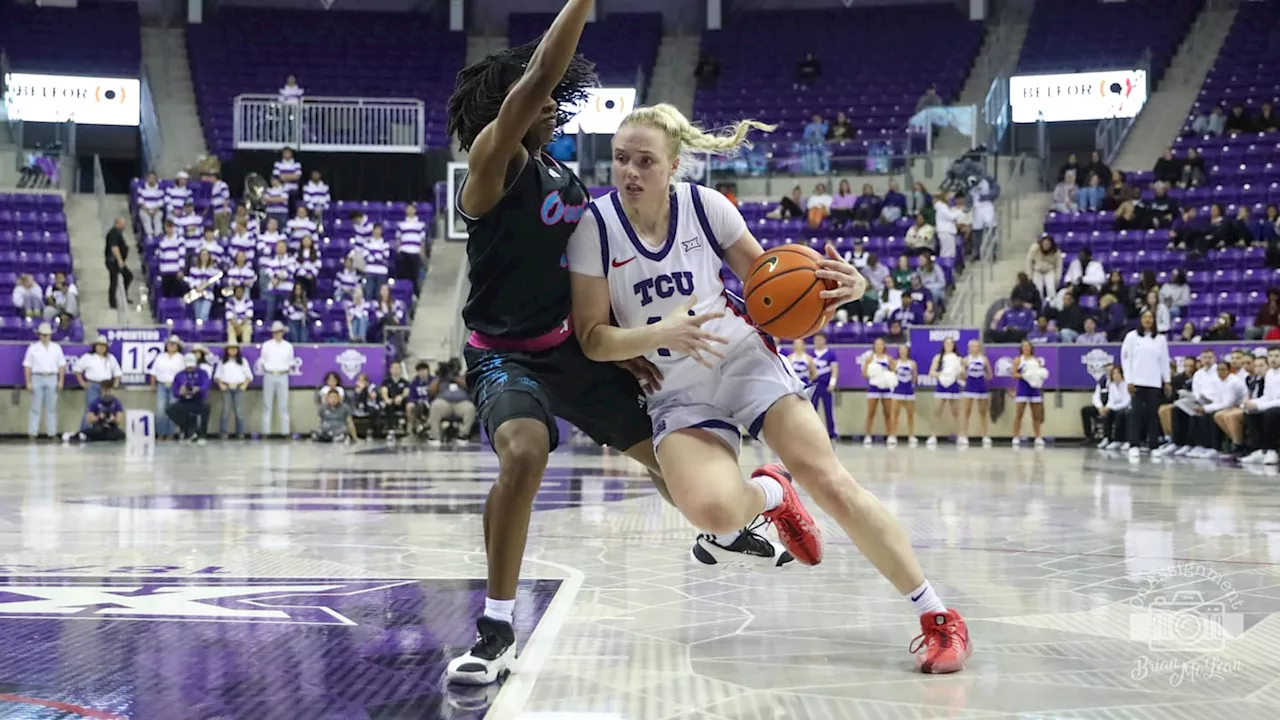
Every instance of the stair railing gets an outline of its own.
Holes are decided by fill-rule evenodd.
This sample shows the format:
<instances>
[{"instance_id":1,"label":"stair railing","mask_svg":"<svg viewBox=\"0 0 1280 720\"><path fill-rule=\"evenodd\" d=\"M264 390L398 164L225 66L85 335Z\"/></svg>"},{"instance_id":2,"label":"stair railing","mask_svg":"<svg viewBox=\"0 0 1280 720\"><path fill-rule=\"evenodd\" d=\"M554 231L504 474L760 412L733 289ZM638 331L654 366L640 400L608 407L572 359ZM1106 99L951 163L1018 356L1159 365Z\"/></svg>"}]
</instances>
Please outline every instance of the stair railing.
<instances>
[{"instance_id":1,"label":"stair railing","mask_svg":"<svg viewBox=\"0 0 1280 720\"><path fill-rule=\"evenodd\" d=\"M163 137L154 101L154 93L149 77L149 73L144 70L142 74L140 99L141 113L141 142L147 171L157 171L163 151Z\"/></svg>"}]
</instances>

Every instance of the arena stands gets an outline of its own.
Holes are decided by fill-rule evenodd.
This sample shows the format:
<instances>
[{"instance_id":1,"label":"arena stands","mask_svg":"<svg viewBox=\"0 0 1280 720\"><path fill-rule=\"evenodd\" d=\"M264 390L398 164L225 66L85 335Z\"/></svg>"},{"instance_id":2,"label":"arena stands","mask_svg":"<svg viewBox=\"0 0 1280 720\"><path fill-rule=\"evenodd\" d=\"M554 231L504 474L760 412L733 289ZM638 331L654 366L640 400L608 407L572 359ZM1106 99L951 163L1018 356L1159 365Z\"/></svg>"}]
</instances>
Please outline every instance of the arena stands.
<instances>
[{"instance_id":1,"label":"arena stands","mask_svg":"<svg viewBox=\"0 0 1280 720\"><path fill-rule=\"evenodd\" d=\"M45 296L56 272L66 274L68 286L75 285L66 219L62 198L54 194L0 194L0 340L26 340L36 338L36 326L45 318L55 326L55 339L81 341L84 333L79 317L67 317L64 322L54 322L59 316L46 305L44 311L34 317L26 316L12 300L21 275L30 274Z\"/></svg>"},{"instance_id":2,"label":"arena stands","mask_svg":"<svg viewBox=\"0 0 1280 720\"><path fill-rule=\"evenodd\" d=\"M134 78L139 76L141 60L140 20L136 3L105 3L83 6L75 9L41 8L13 3L0 3L0 48L4 48L13 70L19 72Z\"/></svg>"},{"instance_id":3,"label":"arena stands","mask_svg":"<svg viewBox=\"0 0 1280 720\"><path fill-rule=\"evenodd\" d=\"M1201 0L1130 0L1126 2L1099 2L1095 0L1054 0L1036 4L1019 61L1018 72L1024 74L1065 73L1133 67L1148 47L1151 51L1152 81L1157 80L1168 65L1202 5Z\"/></svg>"},{"instance_id":4,"label":"arena stands","mask_svg":"<svg viewBox=\"0 0 1280 720\"><path fill-rule=\"evenodd\" d=\"M209 149L225 159L233 153L233 100L238 94L275 94L292 73L308 96L398 98L417 98L426 102L426 140L428 147L448 147L443 109L465 59L466 40L462 33L450 33L442 21L415 14L347 13L336 23L333 15L323 12L225 8L202 24L188 26L188 51L200 115Z\"/></svg>"},{"instance_id":5,"label":"arena stands","mask_svg":"<svg viewBox=\"0 0 1280 720\"><path fill-rule=\"evenodd\" d=\"M802 153L797 145L804 135L804 127L816 113L831 121L839 111L846 113L853 130L838 155L869 155L875 146L890 145L894 152L924 148L922 136L912 143L906 126L924 92L933 84L943 102L955 101L971 69L983 39L983 24L971 21L951 3L857 9L763 11L728 16L723 29L703 32L702 54L716 59L722 69L715 86L698 90L693 108L698 119L714 125L751 117L779 124L779 131L760 147L778 157L793 157ZM822 67L816 78L800 87L797 66L810 52Z\"/></svg>"},{"instance_id":6,"label":"arena stands","mask_svg":"<svg viewBox=\"0 0 1280 720\"><path fill-rule=\"evenodd\" d=\"M637 77L637 70L642 71L647 82L652 75L662 37L662 16L658 13L640 13L610 12L598 21L588 25L579 44L579 52L596 63L602 87L634 87ZM511 47L537 39L551 24L555 16L551 14L531 13L513 13L510 17L508 37ZM643 98L645 88L636 88ZM626 42L619 42L619 38L626 38Z\"/></svg>"}]
</instances>

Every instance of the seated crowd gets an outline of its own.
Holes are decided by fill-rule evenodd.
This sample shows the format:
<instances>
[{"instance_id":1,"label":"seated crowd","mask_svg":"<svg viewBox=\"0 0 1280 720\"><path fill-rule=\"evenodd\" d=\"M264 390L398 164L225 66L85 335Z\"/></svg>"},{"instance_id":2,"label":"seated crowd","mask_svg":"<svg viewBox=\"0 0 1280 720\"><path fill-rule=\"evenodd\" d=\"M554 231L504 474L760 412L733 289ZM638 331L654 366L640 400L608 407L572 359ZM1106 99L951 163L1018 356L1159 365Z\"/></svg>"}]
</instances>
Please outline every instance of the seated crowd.
<instances>
[{"instance_id":1,"label":"seated crowd","mask_svg":"<svg viewBox=\"0 0 1280 720\"><path fill-rule=\"evenodd\" d=\"M469 398L459 360L454 359L440 363L434 376L428 363L418 362L413 378L406 378L401 363L393 363L381 387L372 383L367 373L360 373L351 388L344 388L337 373L331 372L326 375L324 384L317 392L319 423L311 438L318 442L343 442L384 437L391 440L399 435L425 437L434 446L451 437L466 444L474 430L476 410ZM451 427L446 431L447 421Z\"/></svg>"}]
</instances>

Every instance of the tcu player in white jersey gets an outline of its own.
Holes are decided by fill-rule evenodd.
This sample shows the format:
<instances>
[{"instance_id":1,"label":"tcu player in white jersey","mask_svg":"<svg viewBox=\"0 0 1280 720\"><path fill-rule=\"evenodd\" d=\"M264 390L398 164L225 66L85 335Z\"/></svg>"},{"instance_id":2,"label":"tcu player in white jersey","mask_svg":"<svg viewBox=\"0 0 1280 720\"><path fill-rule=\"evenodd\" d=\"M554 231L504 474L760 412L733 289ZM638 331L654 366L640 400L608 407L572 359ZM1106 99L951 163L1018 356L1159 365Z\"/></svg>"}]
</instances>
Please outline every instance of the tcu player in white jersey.
<instances>
[{"instance_id":1,"label":"tcu player in white jersey","mask_svg":"<svg viewBox=\"0 0 1280 720\"><path fill-rule=\"evenodd\" d=\"M670 105L658 105L632 111L613 139L613 172L618 191L595 201L569 241L567 252L572 285L573 326L587 357L602 363L644 356L662 371L661 387L648 398L656 455L674 503L694 525L714 534L732 532L761 513L775 522L780 537L796 559L811 565L822 559L821 534L792 486L792 477L834 518L871 562L915 605L923 631L912 647L922 672L939 673L959 671L971 653L966 625L958 613L945 607L924 577L906 534L872 493L859 486L839 462L814 409L802 395L803 383L756 329L728 305L719 271L725 262L741 279L764 252L737 210L723 195L698 186L674 182L682 151L730 153L742 146L751 127L772 129L746 120L728 137L704 134ZM838 285L822 294L833 306L863 295L866 280L829 247L817 275ZM765 466L744 483L737 458L741 426L762 437L786 466Z\"/></svg>"}]
</instances>

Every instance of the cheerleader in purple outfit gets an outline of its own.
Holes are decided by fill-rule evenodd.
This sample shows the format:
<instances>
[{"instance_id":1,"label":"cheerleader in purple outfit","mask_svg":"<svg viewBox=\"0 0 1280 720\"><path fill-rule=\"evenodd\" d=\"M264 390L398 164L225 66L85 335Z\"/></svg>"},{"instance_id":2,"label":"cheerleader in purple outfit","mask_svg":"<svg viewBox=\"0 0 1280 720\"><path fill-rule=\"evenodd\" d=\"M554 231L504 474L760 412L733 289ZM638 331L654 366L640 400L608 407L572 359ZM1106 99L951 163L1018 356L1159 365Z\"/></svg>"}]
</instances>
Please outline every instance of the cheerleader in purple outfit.
<instances>
[{"instance_id":1,"label":"cheerleader in purple outfit","mask_svg":"<svg viewBox=\"0 0 1280 720\"><path fill-rule=\"evenodd\" d=\"M1012 377L1016 380L1015 403L1016 408L1013 429L1012 447L1020 446L1020 432L1023 415L1029 405L1031 409L1031 418L1035 447L1040 448L1045 446L1041 435L1041 428L1043 420L1043 403L1042 390L1029 384L1023 375L1023 370L1033 364L1043 363L1035 354L1035 348L1029 341L1023 340L1020 347L1020 355L1014 359Z\"/></svg>"},{"instance_id":2,"label":"cheerleader in purple outfit","mask_svg":"<svg viewBox=\"0 0 1280 720\"><path fill-rule=\"evenodd\" d=\"M888 441L889 446L895 445L900 412L905 410L908 430L908 443L910 447L916 447L918 442L915 433L915 388L917 377L917 364L909 356L910 345L905 344L898 347L899 352L895 370L896 385L891 396L892 408L891 412L892 424Z\"/></svg>"},{"instance_id":3,"label":"cheerleader in purple outfit","mask_svg":"<svg viewBox=\"0 0 1280 720\"><path fill-rule=\"evenodd\" d=\"M814 336L814 351L812 358L815 372L813 402L814 406L824 417L829 437L833 439L837 437L833 411L835 390L838 380L839 367L834 351L828 347L825 335L819 334Z\"/></svg>"},{"instance_id":4,"label":"cheerleader in purple outfit","mask_svg":"<svg viewBox=\"0 0 1280 720\"><path fill-rule=\"evenodd\" d=\"M877 408L881 408L887 433L892 438L890 406L893 387L885 388L869 385L866 395L867 406L864 431L863 446L869 446L873 444L872 430ZM871 379L873 366L879 366L886 372L892 373L895 369L895 361L887 354L885 340L881 337L875 339L870 356L864 361L862 369L864 377Z\"/></svg>"},{"instance_id":5,"label":"cheerleader in purple outfit","mask_svg":"<svg viewBox=\"0 0 1280 720\"><path fill-rule=\"evenodd\" d=\"M955 338L948 337L943 340L942 351L932 359L929 374L934 381L935 393L934 432L927 441L928 447L935 447L937 443L936 429L940 426L945 410L949 408L955 427L959 427L962 367L962 361L957 351Z\"/></svg>"},{"instance_id":6,"label":"cheerleader in purple outfit","mask_svg":"<svg viewBox=\"0 0 1280 720\"><path fill-rule=\"evenodd\" d=\"M795 375L808 385L812 385L816 377L816 370L813 357L807 352L806 341L802 339L797 339L792 342L792 349L787 358Z\"/></svg>"},{"instance_id":7,"label":"cheerleader in purple outfit","mask_svg":"<svg viewBox=\"0 0 1280 720\"><path fill-rule=\"evenodd\" d=\"M982 433L982 443L984 447L990 447L992 442L989 436L989 394L987 386L992 377L992 366L982 350L982 343L975 339L968 343L968 355L962 360L962 366L964 387L962 392L964 421L961 435L957 438L957 446L968 447L968 435L969 421L975 402L978 407L979 421Z\"/></svg>"}]
</instances>

